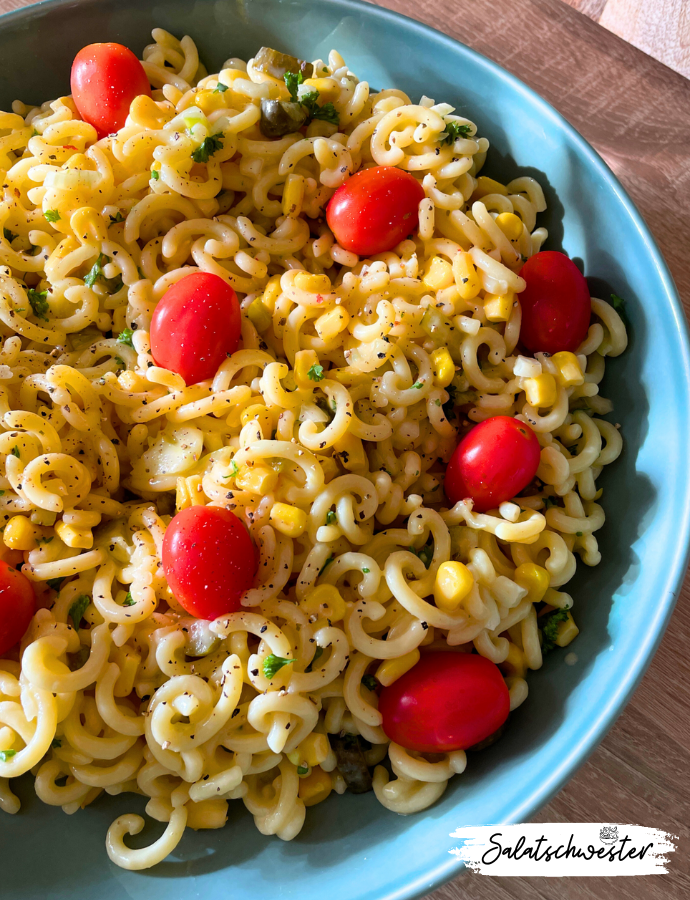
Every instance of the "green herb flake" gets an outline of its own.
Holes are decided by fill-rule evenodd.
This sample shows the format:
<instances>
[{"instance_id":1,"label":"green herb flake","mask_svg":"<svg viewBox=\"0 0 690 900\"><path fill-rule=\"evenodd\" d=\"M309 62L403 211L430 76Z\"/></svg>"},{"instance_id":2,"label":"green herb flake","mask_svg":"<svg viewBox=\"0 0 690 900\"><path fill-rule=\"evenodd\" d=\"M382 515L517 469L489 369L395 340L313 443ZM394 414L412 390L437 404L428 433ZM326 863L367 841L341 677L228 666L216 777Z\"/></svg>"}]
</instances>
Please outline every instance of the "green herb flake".
<instances>
[{"instance_id":1,"label":"green herb flake","mask_svg":"<svg viewBox=\"0 0 690 900\"><path fill-rule=\"evenodd\" d=\"M0 750L0 761L6 762L10 759L15 755L17 751L13 749L6 750Z\"/></svg>"},{"instance_id":2,"label":"green herb flake","mask_svg":"<svg viewBox=\"0 0 690 900\"><path fill-rule=\"evenodd\" d=\"M59 211L55 210L46 210L43 215L49 223L54 223L60 220L61 218Z\"/></svg>"},{"instance_id":3,"label":"green herb flake","mask_svg":"<svg viewBox=\"0 0 690 900\"><path fill-rule=\"evenodd\" d=\"M49 544L53 539L52 535L51 537L42 537L36 538L36 542L39 544Z\"/></svg>"},{"instance_id":4,"label":"green herb flake","mask_svg":"<svg viewBox=\"0 0 690 900\"><path fill-rule=\"evenodd\" d=\"M11 454L17 458L20 458L20 451L17 445L14 445L11 450Z\"/></svg>"},{"instance_id":5,"label":"green herb flake","mask_svg":"<svg viewBox=\"0 0 690 900\"><path fill-rule=\"evenodd\" d=\"M59 593L61 585L65 579L63 578L54 578L52 579L48 579L46 583L47 583L49 587Z\"/></svg>"},{"instance_id":6,"label":"green herb flake","mask_svg":"<svg viewBox=\"0 0 690 900\"><path fill-rule=\"evenodd\" d=\"M323 366L314 364L310 368L308 371L308 376L310 380L317 382L323 380L324 376L324 371Z\"/></svg>"},{"instance_id":7,"label":"green herb flake","mask_svg":"<svg viewBox=\"0 0 690 900\"><path fill-rule=\"evenodd\" d=\"M420 559L422 560L426 568L429 569L433 556L433 544L428 544L418 550L417 550L412 546L408 547L409 551L416 555Z\"/></svg>"},{"instance_id":8,"label":"green herb flake","mask_svg":"<svg viewBox=\"0 0 690 900\"><path fill-rule=\"evenodd\" d=\"M68 614L74 625L75 631L79 628L84 614L91 601L87 595L83 594L78 596L70 608Z\"/></svg>"},{"instance_id":9,"label":"green herb flake","mask_svg":"<svg viewBox=\"0 0 690 900\"><path fill-rule=\"evenodd\" d=\"M51 748L55 749L59 749L62 745L62 741L58 738L54 738L51 742Z\"/></svg>"},{"instance_id":10,"label":"green herb flake","mask_svg":"<svg viewBox=\"0 0 690 900\"><path fill-rule=\"evenodd\" d=\"M412 385L412 389L418 389L416 390L422 389L424 385L423 382L416 382L416 383Z\"/></svg>"},{"instance_id":11,"label":"green herb flake","mask_svg":"<svg viewBox=\"0 0 690 900\"><path fill-rule=\"evenodd\" d=\"M128 591L125 599L123 603L123 606L127 607L135 605L136 602L132 596L131 591Z\"/></svg>"},{"instance_id":12,"label":"green herb flake","mask_svg":"<svg viewBox=\"0 0 690 900\"><path fill-rule=\"evenodd\" d=\"M284 80L290 94L291 100L302 105L308 114L307 123L314 119L326 121L337 126L339 125L339 115L332 102L319 106L317 102L320 95L318 91L311 91L300 97L298 93L298 86L304 82L304 78L301 72L296 73L288 72L284 74Z\"/></svg>"},{"instance_id":13,"label":"green herb flake","mask_svg":"<svg viewBox=\"0 0 690 900\"><path fill-rule=\"evenodd\" d=\"M197 163L208 163L210 157L223 148L223 138L218 135L212 135L205 138L201 145L191 154L193 161Z\"/></svg>"},{"instance_id":14,"label":"green herb flake","mask_svg":"<svg viewBox=\"0 0 690 900\"><path fill-rule=\"evenodd\" d=\"M160 179L160 172L157 170L151 170L150 176L151 180L155 180L156 181Z\"/></svg>"},{"instance_id":15,"label":"green herb flake","mask_svg":"<svg viewBox=\"0 0 690 900\"><path fill-rule=\"evenodd\" d=\"M361 680L361 684L370 691L374 691L376 689L378 682L374 675L370 674L365 674Z\"/></svg>"},{"instance_id":16,"label":"green herb flake","mask_svg":"<svg viewBox=\"0 0 690 900\"><path fill-rule=\"evenodd\" d=\"M4 496L5 492L6 494L5 490L0 490L0 497Z\"/></svg>"},{"instance_id":17,"label":"green herb flake","mask_svg":"<svg viewBox=\"0 0 690 900\"><path fill-rule=\"evenodd\" d=\"M626 313L626 300L613 293L610 296L611 304L618 313L624 324L628 325L628 319Z\"/></svg>"},{"instance_id":18,"label":"green herb flake","mask_svg":"<svg viewBox=\"0 0 690 900\"><path fill-rule=\"evenodd\" d=\"M223 93L227 91L228 90L228 86L220 82L219 82L217 86L214 90L213 93Z\"/></svg>"},{"instance_id":19,"label":"green herb flake","mask_svg":"<svg viewBox=\"0 0 690 900\"><path fill-rule=\"evenodd\" d=\"M295 661L294 659L288 659L271 654L265 658L262 667L264 676L268 679L271 680L282 667Z\"/></svg>"},{"instance_id":20,"label":"green herb flake","mask_svg":"<svg viewBox=\"0 0 690 900\"><path fill-rule=\"evenodd\" d=\"M133 348L133 344L132 340L133 334L133 330L129 328L125 328L118 336L117 341L126 345Z\"/></svg>"},{"instance_id":21,"label":"green herb flake","mask_svg":"<svg viewBox=\"0 0 690 900\"><path fill-rule=\"evenodd\" d=\"M310 664L306 667L305 672L310 673L312 672L312 668L316 662L320 659L324 652L323 648L317 646L314 656Z\"/></svg>"},{"instance_id":22,"label":"green herb flake","mask_svg":"<svg viewBox=\"0 0 690 900\"><path fill-rule=\"evenodd\" d=\"M48 321L48 318L46 314L49 310L49 305L47 301L47 290L37 291L30 287L27 291L27 296L33 313L38 318Z\"/></svg>"},{"instance_id":23,"label":"green herb flake","mask_svg":"<svg viewBox=\"0 0 690 900\"><path fill-rule=\"evenodd\" d=\"M581 537L583 536L583 532L582 531L579 531L575 533L577 537Z\"/></svg>"},{"instance_id":24,"label":"green herb flake","mask_svg":"<svg viewBox=\"0 0 690 900\"><path fill-rule=\"evenodd\" d=\"M461 137L465 138L470 137L471 129L470 125L453 122L446 122L445 131L439 136L439 143L443 144L448 143L454 143L457 139Z\"/></svg>"},{"instance_id":25,"label":"green herb flake","mask_svg":"<svg viewBox=\"0 0 690 900\"><path fill-rule=\"evenodd\" d=\"M115 216L109 216L111 224L114 224L119 223L124 221L124 217L121 212L119 209Z\"/></svg>"},{"instance_id":26,"label":"green herb flake","mask_svg":"<svg viewBox=\"0 0 690 900\"><path fill-rule=\"evenodd\" d=\"M337 516L334 510L328 510L326 517L326 524L329 525L335 523L337 520Z\"/></svg>"},{"instance_id":27,"label":"green herb flake","mask_svg":"<svg viewBox=\"0 0 690 900\"><path fill-rule=\"evenodd\" d=\"M124 360L120 357L115 355L114 360L119 367L123 369L127 368L126 367L126 364Z\"/></svg>"},{"instance_id":28,"label":"green herb flake","mask_svg":"<svg viewBox=\"0 0 690 900\"><path fill-rule=\"evenodd\" d=\"M87 286L92 287L98 279L102 277L102 265L106 258L103 254L100 254L97 260L94 264L89 272L84 279L84 281Z\"/></svg>"},{"instance_id":29,"label":"green herb flake","mask_svg":"<svg viewBox=\"0 0 690 900\"><path fill-rule=\"evenodd\" d=\"M326 560L321 569L319 573L319 575L323 573L327 567L333 561L335 557L332 553Z\"/></svg>"},{"instance_id":30,"label":"green herb flake","mask_svg":"<svg viewBox=\"0 0 690 900\"><path fill-rule=\"evenodd\" d=\"M558 609L547 616L542 628L542 654L546 653L553 649L556 645L555 643L558 636L559 625L568 619L568 610L564 609Z\"/></svg>"},{"instance_id":31,"label":"green herb flake","mask_svg":"<svg viewBox=\"0 0 690 900\"><path fill-rule=\"evenodd\" d=\"M297 767L297 774L300 775L305 775L309 772L309 768L310 767L301 765Z\"/></svg>"},{"instance_id":32,"label":"green herb flake","mask_svg":"<svg viewBox=\"0 0 690 900\"><path fill-rule=\"evenodd\" d=\"M239 471L239 467L233 459L230 463L230 474L223 476L225 479L230 478L235 478Z\"/></svg>"},{"instance_id":33,"label":"green herb flake","mask_svg":"<svg viewBox=\"0 0 690 900\"><path fill-rule=\"evenodd\" d=\"M548 510L549 508L557 506L557 505L555 501L552 497L545 497L544 500L544 507Z\"/></svg>"},{"instance_id":34,"label":"green herb flake","mask_svg":"<svg viewBox=\"0 0 690 900\"><path fill-rule=\"evenodd\" d=\"M292 102L299 102L298 95L298 86L304 82L304 75L300 72L295 73L291 72L286 72L284 75L284 81L288 89Z\"/></svg>"},{"instance_id":35,"label":"green herb flake","mask_svg":"<svg viewBox=\"0 0 690 900\"><path fill-rule=\"evenodd\" d=\"M371 569L364 567L363 566L362 571L365 574L369 574Z\"/></svg>"},{"instance_id":36,"label":"green herb flake","mask_svg":"<svg viewBox=\"0 0 690 900\"><path fill-rule=\"evenodd\" d=\"M8 229L7 228L3 228L3 235L6 240L11 243L17 236L17 235L12 232Z\"/></svg>"}]
</instances>

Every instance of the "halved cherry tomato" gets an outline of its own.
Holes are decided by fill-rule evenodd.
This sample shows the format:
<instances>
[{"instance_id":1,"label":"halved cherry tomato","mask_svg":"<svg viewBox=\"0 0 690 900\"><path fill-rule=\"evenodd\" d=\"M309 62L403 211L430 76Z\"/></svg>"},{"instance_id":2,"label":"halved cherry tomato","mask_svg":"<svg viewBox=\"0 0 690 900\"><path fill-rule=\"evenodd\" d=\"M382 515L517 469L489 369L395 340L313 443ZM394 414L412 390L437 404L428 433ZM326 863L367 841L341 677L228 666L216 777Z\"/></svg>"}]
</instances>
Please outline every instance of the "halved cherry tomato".
<instances>
[{"instance_id":1,"label":"halved cherry tomato","mask_svg":"<svg viewBox=\"0 0 690 900\"><path fill-rule=\"evenodd\" d=\"M520 338L523 345L532 353L542 351L552 354L561 351L575 351L587 335L591 316L591 299L585 278L577 267L565 254L555 251L542 251L529 258L520 271L520 275L526 282L526 289L518 295L522 311Z\"/></svg>"},{"instance_id":2,"label":"halved cherry tomato","mask_svg":"<svg viewBox=\"0 0 690 900\"><path fill-rule=\"evenodd\" d=\"M116 43L96 43L84 47L74 58L71 73L71 89L73 98L81 117L95 127L99 138L117 131L124 125L133 99L142 94L151 96L149 81L142 65L133 52L126 47Z\"/></svg>"},{"instance_id":3,"label":"halved cherry tomato","mask_svg":"<svg viewBox=\"0 0 690 900\"><path fill-rule=\"evenodd\" d=\"M253 543L242 521L228 509L204 506L191 506L177 513L168 526L164 538L162 550L162 563L165 576L174 595L187 612L198 618L211 619L241 609L240 596L252 586L256 570L256 557Z\"/></svg>"},{"instance_id":4,"label":"halved cherry tomato","mask_svg":"<svg viewBox=\"0 0 690 900\"><path fill-rule=\"evenodd\" d=\"M336 190L327 207L327 222L340 246L361 256L372 256L392 249L407 236L414 232L418 225L418 206L425 194L420 182L409 173L394 167L382 166L364 170L355 174Z\"/></svg>"},{"instance_id":5,"label":"halved cherry tomato","mask_svg":"<svg viewBox=\"0 0 690 900\"><path fill-rule=\"evenodd\" d=\"M237 349L241 332L241 314L235 291L219 275L197 271L183 278L166 291L155 310L150 329L151 351L156 364L180 374L188 385L212 378L223 360Z\"/></svg>"},{"instance_id":6,"label":"halved cherry tomato","mask_svg":"<svg viewBox=\"0 0 690 900\"><path fill-rule=\"evenodd\" d=\"M535 476L540 460L540 446L537 438L531 428L518 419L502 416L496 416L477 424L457 446L447 466L445 480L445 494L452 504L470 497L474 502L474 511L485 512L514 497L529 484Z\"/></svg>"},{"instance_id":7,"label":"halved cherry tomato","mask_svg":"<svg viewBox=\"0 0 690 900\"><path fill-rule=\"evenodd\" d=\"M0 559L0 657L20 641L27 629L36 610L36 600L31 583L23 574Z\"/></svg>"},{"instance_id":8,"label":"halved cherry tomato","mask_svg":"<svg viewBox=\"0 0 690 900\"><path fill-rule=\"evenodd\" d=\"M379 699L379 709L383 718L382 727L387 737L408 750L432 753L441 753L470 748L493 734L507 719L510 709L509 693L500 671L494 663L480 655L443 651L423 652L418 663L391 685L382 689Z\"/></svg>"}]
</instances>

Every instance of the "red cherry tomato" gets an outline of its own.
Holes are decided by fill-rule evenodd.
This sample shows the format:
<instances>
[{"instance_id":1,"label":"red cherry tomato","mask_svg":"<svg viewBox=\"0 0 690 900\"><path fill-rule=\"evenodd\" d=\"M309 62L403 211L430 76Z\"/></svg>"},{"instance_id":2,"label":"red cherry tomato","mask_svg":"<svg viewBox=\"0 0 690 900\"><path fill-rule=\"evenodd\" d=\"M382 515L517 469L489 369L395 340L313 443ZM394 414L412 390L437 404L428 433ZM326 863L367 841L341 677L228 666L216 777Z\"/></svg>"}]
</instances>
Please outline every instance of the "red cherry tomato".
<instances>
[{"instance_id":1,"label":"red cherry tomato","mask_svg":"<svg viewBox=\"0 0 690 900\"><path fill-rule=\"evenodd\" d=\"M212 378L223 360L237 349L241 330L241 313L235 292L221 277L209 273L197 272L184 277L170 288L158 303L153 316L150 331L151 351L156 364L180 374L188 385Z\"/></svg>"},{"instance_id":2,"label":"red cherry tomato","mask_svg":"<svg viewBox=\"0 0 690 900\"><path fill-rule=\"evenodd\" d=\"M536 436L530 427L515 418L497 416L479 423L460 442L453 453L446 469L445 486L446 496L453 504L469 497L474 501L474 511L485 512L514 497L529 484L535 476L540 460L540 446Z\"/></svg>"},{"instance_id":3,"label":"red cherry tomato","mask_svg":"<svg viewBox=\"0 0 690 900\"><path fill-rule=\"evenodd\" d=\"M18 643L25 633L36 610L35 596L30 581L23 575L4 561L0 560L0 657Z\"/></svg>"},{"instance_id":4,"label":"red cherry tomato","mask_svg":"<svg viewBox=\"0 0 690 900\"><path fill-rule=\"evenodd\" d=\"M495 732L507 719L510 708L509 693L500 671L494 663L479 655L442 651L430 651L422 654L418 663L391 685L383 688L379 700L379 709L383 718L382 726L386 736L406 749L422 752L437 753L466 749L484 740Z\"/></svg>"},{"instance_id":5,"label":"red cherry tomato","mask_svg":"<svg viewBox=\"0 0 690 900\"><path fill-rule=\"evenodd\" d=\"M585 278L575 264L565 254L555 251L542 251L529 258L520 271L520 275L526 282L526 289L518 295L522 311L520 339L524 346L532 353L542 351L552 354L561 351L574 351L586 337L591 317L591 303L589 291Z\"/></svg>"},{"instance_id":6,"label":"red cherry tomato","mask_svg":"<svg viewBox=\"0 0 690 900\"><path fill-rule=\"evenodd\" d=\"M335 192L327 207L327 221L340 246L361 256L372 256L392 249L418 227L418 205L425 195L422 185L409 173L394 167L382 166L361 171L353 175Z\"/></svg>"},{"instance_id":7,"label":"red cherry tomato","mask_svg":"<svg viewBox=\"0 0 690 900\"><path fill-rule=\"evenodd\" d=\"M149 81L142 65L133 52L126 47L116 43L96 43L84 47L74 58L71 73L71 89L73 98L81 117L95 127L99 138L117 131L124 125L133 99L142 94L151 96Z\"/></svg>"},{"instance_id":8,"label":"red cherry tomato","mask_svg":"<svg viewBox=\"0 0 690 900\"><path fill-rule=\"evenodd\" d=\"M241 520L229 510L215 507L193 506L181 511L172 519L165 533L162 550L162 563L165 576L174 595L187 612L198 618L211 619L241 609L240 596L252 586L256 570L256 558L253 543Z\"/></svg>"}]
</instances>

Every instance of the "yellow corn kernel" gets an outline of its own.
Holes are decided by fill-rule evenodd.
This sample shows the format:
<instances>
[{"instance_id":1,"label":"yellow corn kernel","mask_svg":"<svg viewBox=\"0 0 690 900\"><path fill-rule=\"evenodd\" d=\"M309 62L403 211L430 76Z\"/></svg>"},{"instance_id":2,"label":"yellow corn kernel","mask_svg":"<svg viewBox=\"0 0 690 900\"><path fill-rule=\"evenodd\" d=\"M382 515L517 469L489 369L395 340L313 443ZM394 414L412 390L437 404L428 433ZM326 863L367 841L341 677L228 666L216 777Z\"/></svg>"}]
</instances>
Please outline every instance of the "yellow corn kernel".
<instances>
[{"instance_id":1,"label":"yellow corn kernel","mask_svg":"<svg viewBox=\"0 0 690 900\"><path fill-rule=\"evenodd\" d=\"M314 322L314 326L317 333L322 340L326 342L332 340L346 328L350 320L350 316L346 309L341 306L337 306L319 316Z\"/></svg>"},{"instance_id":2,"label":"yellow corn kernel","mask_svg":"<svg viewBox=\"0 0 690 900\"><path fill-rule=\"evenodd\" d=\"M567 351L561 351L554 354L551 358L557 369L556 379L560 385L567 387L580 385L584 383L584 375L581 369L579 361L577 357L574 353Z\"/></svg>"},{"instance_id":3,"label":"yellow corn kernel","mask_svg":"<svg viewBox=\"0 0 690 900\"><path fill-rule=\"evenodd\" d=\"M333 446L336 459L340 462L345 469L355 472L368 469L368 459L364 450L362 440L350 432L346 432L344 436L335 442Z\"/></svg>"},{"instance_id":4,"label":"yellow corn kernel","mask_svg":"<svg viewBox=\"0 0 690 900\"><path fill-rule=\"evenodd\" d=\"M296 384L300 387L306 388L313 387L317 381L309 377L309 371L315 366L319 365L319 359L315 350L300 350L295 353L294 370L294 376Z\"/></svg>"},{"instance_id":5,"label":"yellow corn kernel","mask_svg":"<svg viewBox=\"0 0 690 900\"><path fill-rule=\"evenodd\" d=\"M321 466L324 476L324 482L328 483L340 474L340 471L336 461L332 456L326 456L316 455L317 460Z\"/></svg>"},{"instance_id":6,"label":"yellow corn kernel","mask_svg":"<svg viewBox=\"0 0 690 900\"><path fill-rule=\"evenodd\" d=\"M297 538L301 536L306 529L308 518L306 513L297 507L292 506L281 502L276 502L273 506L270 513L270 521L277 530L288 537Z\"/></svg>"},{"instance_id":7,"label":"yellow corn kernel","mask_svg":"<svg viewBox=\"0 0 690 900\"><path fill-rule=\"evenodd\" d=\"M506 237L511 241L518 240L522 233L523 226L522 221L518 216L513 213L501 213L495 218L496 223Z\"/></svg>"},{"instance_id":8,"label":"yellow corn kernel","mask_svg":"<svg viewBox=\"0 0 690 900\"><path fill-rule=\"evenodd\" d=\"M312 770L311 774L304 778L300 778L298 795L306 807L315 805L326 799L332 790L332 781L329 773L323 771L319 766Z\"/></svg>"},{"instance_id":9,"label":"yellow corn kernel","mask_svg":"<svg viewBox=\"0 0 690 900\"><path fill-rule=\"evenodd\" d=\"M301 763L305 762L311 767L319 766L329 755L330 746L327 736L323 734L312 732L296 748L299 753Z\"/></svg>"},{"instance_id":10,"label":"yellow corn kernel","mask_svg":"<svg viewBox=\"0 0 690 900\"><path fill-rule=\"evenodd\" d=\"M71 525L67 524L61 520L55 523L55 531L64 544L72 548L91 549L93 545L93 535L90 529L78 529Z\"/></svg>"},{"instance_id":11,"label":"yellow corn kernel","mask_svg":"<svg viewBox=\"0 0 690 900\"><path fill-rule=\"evenodd\" d=\"M294 284L297 289L307 292L317 294L329 293L332 289L332 285L329 277L325 274L315 275L305 271L299 271L295 277Z\"/></svg>"},{"instance_id":12,"label":"yellow corn kernel","mask_svg":"<svg viewBox=\"0 0 690 900\"><path fill-rule=\"evenodd\" d=\"M228 102L224 97L224 92L208 89L198 91L194 97L194 105L207 115L219 109L227 107Z\"/></svg>"},{"instance_id":13,"label":"yellow corn kernel","mask_svg":"<svg viewBox=\"0 0 690 900\"><path fill-rule=\"evenodd\" d=\"M477 297L482 286L480 278L471 256L468 252L462 251L455 255L452 266L455 282L462 300L471 300Z\"/></svg>"},{"instance_id":14,"label":"yellow corn kernel","mask_svg":"<svg viewBox=\"0 0 690 900\"><path fill-rule=\"evenodd\" d=\"M532 378L528 378L524 380L523 385L527 400L530 405L537 408L553 406L556 402L557 398L557 387L555 377L549 373L544 373Z\"/></svg>"},{"instance_id":15,"label":"yellow corn kernel","mask_svg":"<svg viewBox=\"0 0 690 900\"><path fill-rule=\"evenodd\" d=\"M342 620L346 611L346 605L339 591L335 586L328 584L321 584L308 593L300 603L300 607L309 615L317 616L329 619L334 623Z\"/></svg>"},{"instance_id":16,"label":"yellow corn kernel","mask_svg":"<svg viewBox=\"0 0 690 900\"><path fill-rule=\"evenodd\" d=\"M284 215L291 218L297 218L302 210L302 206L305 190L305 180L303 176L298 174L292 173L287 176L284 187L282 201L282 210Z\"/></svg>"},{"instance_id":17,"label":"yellow corn kernel","mask_svg":"<svg viewBox=\"0 0 690 900\"><path fill-rule=\"evenodd\" d=\"M515 582L528 591L526 599L533 603L536 603L541 601L550 585L550 577L546 569L534 563L529 562L522 564L516 568L514 576Z\"/></svg>"},{"instance_id":18,"label":"yellow corn kernel","mask_svg":"<svg viewBox=\"0 0 690 900\"><path fill-rule=\"evenodd\" d=\"M477 184L471 198L473 202L489 194L499 194L504 196L508 196L508 190L506 186L499 182L487 176L479 176L477 180Z\"/></svg>"},{"instance_id":19,"label":"yellow corn kernel","mask_svg":"<svg viewBox=\"0 0 690 900\"><path fill-rule=\"evenodd\" d=\"M454 279L452 267L450 263L438 256L433 256L426 264L422 278L423 283L432 290L437 291L449 287L454 283Z\"/></svg>"},{"instance_id":20,"label":"yellow corn kernel","mask_svg":"<svg viewBox=\"0 0 690 900\"><path fill-rule=\"evenodd\" d=\"M398 658L385 660L378 668L375 675L378 680L382 685L387 686L393 683L413 667L420 660L420 651L416 648L405 655Z\"/></svg>"},{"instance_id":21,"label":"yellow corn kernel","mask_svg":"<svg viewBox=\"0 0 690 900\"><path fill-rule=\"evenodd\" d=\"M242 490L246 490L258 494L267 494L274 490L278 481L278 474L271 468L260 466L249 467L247 466L241 466L235 480L237 487Z\"/></svg>"},{"instance_id":22,"label":"yellow corn kernel","mask_svg":"<svg viewBox=\"0 0 690 900\"><path fill-rule=\"evenodd\" d=\"M275 275L270 278L262 296L262 302L269 313L272 314L274 310L276 301L282 292L280 284L280 276Z\"/></svg>"},{"instance_id":23,"label":"yellow corn kernel","mask_svg":"<svg viewBox=\"0 0 690 900\"><path fill-rule=\"evenodd\" d=\"M11 518L5 527L3 534L3 539L6 546L11 549L18 550L34 550L37 546L37 538L41 536L39 529L32 525L26 516L16 515Z\"/></svg>"},{"instance_id":24,"label":"yellow corn kernel","mask_svg":"<svg viewBox=\"0 0 690 900\"><path fill-rule=\"evenodd\" d=\"M509 642L509 648L508 655L504 661L500 665L501 671L506 675L510 675L524 678L526 670L526 663L524 653L516 644Z\"/></svg>"},{"instance_id":25,"label":"yellow corn kernel","mask_svg":"<svg viewBox=\"0 0 690 900\"><path fill-rule=\"evenodd\" d=\"M572 615L569 611L567 614L567 619L559 623L557 627L557 636L555 642L557 646L564 647L571 643L578 634L579 630L573 619Z\"/></svg>"},{"instance_id":26,"label":"yellow corn kernel","mask_svg":"<svg viewBox=\"0 0 690 900\"><path fill-rule=\"evenodd\" d=\"M247 310L248 317L255 327L261 333L267 330L271 324L272 320L271 315L264 305L262 296L260 294L252 301Z\"/></svg>"},{"instance_id":27,"label":"yellow corn kernel","mask_svg":"<svg viewBox=\"0 0 690 900\"><path fill-rule=\"evenodd\" d=\"M457 561L449 561L441 564L437 572L434 590L434 596L437 607L445 612L453 612L472 589L474 582L474 577L466 565Z\"/></svg>"},{"instance_id":28,"label":"yellow corn kernel","mask_svg":"<svg viewBox=\"0 0 690 900\"><path fill-rule=\"evenodd\" d=\"M484 312L489 322L504 322L508 320L512 312L514 301L514 295L512 291L508 291L505 295L487 294L484 300Z\"/></svg>"},{"instance_id":29,"label":"yellow corn kernel","mask_svg":"<svg viewBox=\"0 0 690 900\"><path fill-rule=\"evenodd\" d=\"M304 84L314 90L318 91L321 99L326 101L335 99L339 96L340 90L340 86L336 79L329 77L324 77L320 78L313 78L305 79Z\"/></svg>"},{"instance_id":30,"label":"yellow corn kernel","mask_svg":"<svg viewBox=\"0 0 690 900\"><path fill-rule=\"evenodd\" d=\"M438 348L431 353L431 361L433 369L433 376L434 384L443 388L447 387L451 382L455 374L455 366L447 348Z\"/></svg>"}]
</instances>

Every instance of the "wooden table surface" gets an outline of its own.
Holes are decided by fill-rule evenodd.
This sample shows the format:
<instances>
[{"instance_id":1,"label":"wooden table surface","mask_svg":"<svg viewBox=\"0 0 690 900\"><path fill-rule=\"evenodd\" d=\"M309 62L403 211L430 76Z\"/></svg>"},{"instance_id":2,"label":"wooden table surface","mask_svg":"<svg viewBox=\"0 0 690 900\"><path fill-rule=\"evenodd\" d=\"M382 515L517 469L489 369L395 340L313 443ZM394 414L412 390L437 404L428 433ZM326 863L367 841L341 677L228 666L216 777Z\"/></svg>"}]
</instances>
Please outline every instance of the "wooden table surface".
<instances>
[{"instance_id":1,"label":"wooden table surface","mask_svg":"<svg viewBox=\"0 0 690 900\"><path fill-rule=\"evenodd\" d=\"M672 271L688 314L690 304L690 82L558 0L384 0L380 4L424 22L483 53L525 81L552 104L589 140L624 184L652 230ZM679 900L690 896L689 850L690 770L690 581L687 577L663 642L636 694L607 737L567 786L534 818L541 822L614 822L644 824L681 835L668 875L631 878L493 878L466 873L432 895L433 900L553 900L618 900L630 893L637 900ZM29 4L22 0L0 0L0 13Z\"/></svg>"}]
</instances>

